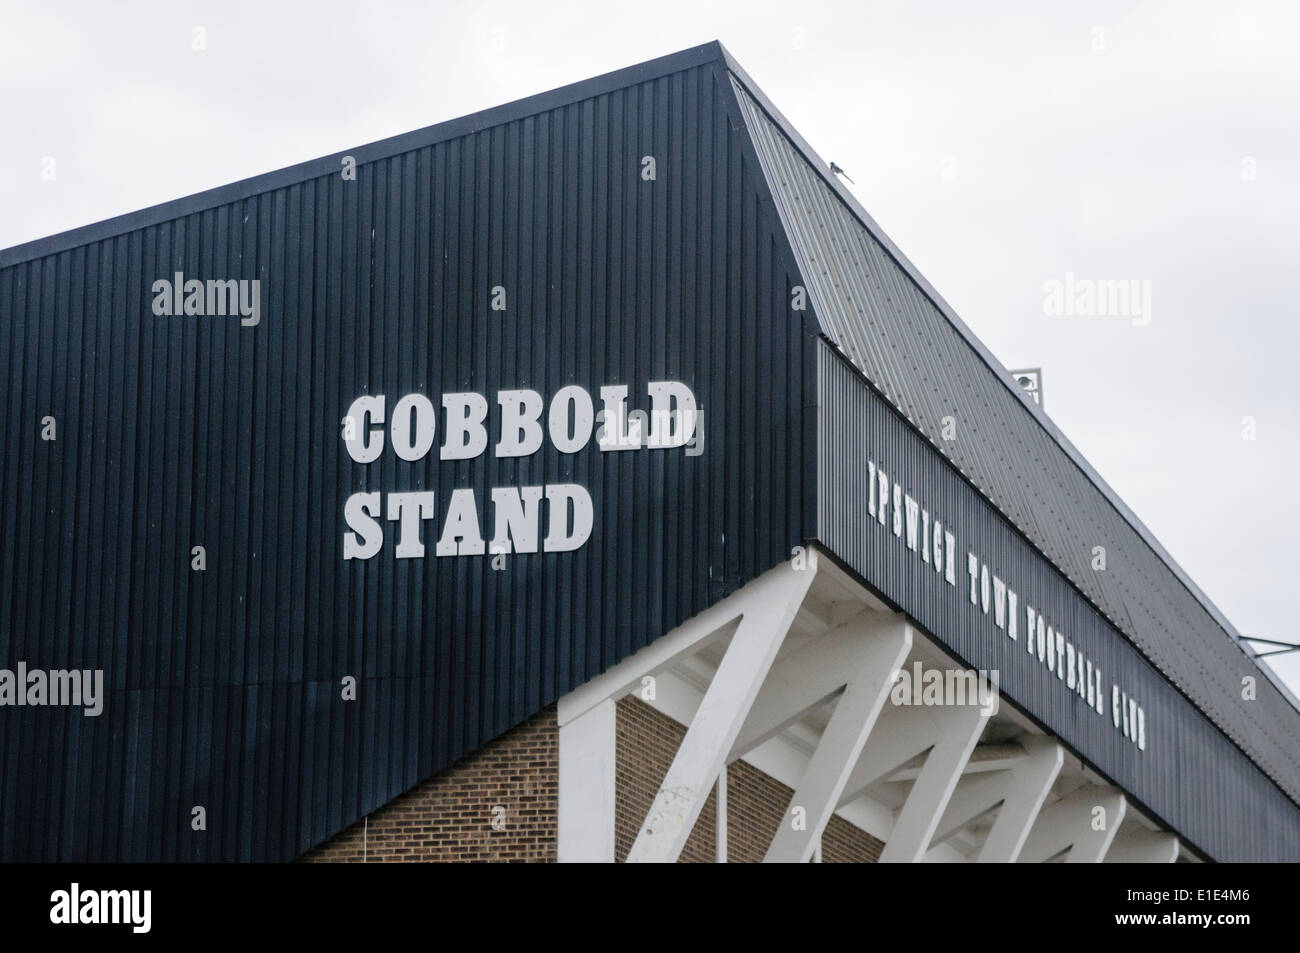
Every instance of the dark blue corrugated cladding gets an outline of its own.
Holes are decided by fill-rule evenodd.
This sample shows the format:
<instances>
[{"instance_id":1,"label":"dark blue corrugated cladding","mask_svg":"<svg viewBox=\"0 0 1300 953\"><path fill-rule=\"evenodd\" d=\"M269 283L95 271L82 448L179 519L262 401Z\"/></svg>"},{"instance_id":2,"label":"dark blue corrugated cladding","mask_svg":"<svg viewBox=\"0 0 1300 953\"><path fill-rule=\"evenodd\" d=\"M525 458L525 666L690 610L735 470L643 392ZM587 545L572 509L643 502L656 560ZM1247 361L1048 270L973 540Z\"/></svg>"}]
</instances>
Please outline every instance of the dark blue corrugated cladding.
<instances>
[{"instance_id":1,"label":"dark blue corrugated cladding","mask_svg":"<svg viewBox=\"0 0 1300 953\"><path fill-rule=\"evenodd\" d=\"M360 151L356 181L341 178L337 159L284 173L79 233L80 243L31 257L9 253L0 274L0 450L0 658L6 668L103 668L110 687L101 717L63 708L5 708L0 716L0 860L286 859L324 839L616 662L778 562L812 533L811 429L801 426L812 384L816 328L788 308L795 273L714 45ZM649 380L682 380L703 407L704 451L559 452L549 443L531 457L405 462L389 451L368 466L352 462L340 437L341 420L357 395L479 391L530 388L548 397L564 385L629 384L632 406L646 408ZM576 552L510 556L505 571L492 571L488 557L433 557L443 506L454 488L474 488L487 533L489 488L573 482L589 488L595 507L592 539ZM374 559L343 561L344 502L352 492L434 489L440 516L425 526L426 558L395 560L393 525ZM173 276L262 281L262 318L255 328L228 317L154 317L151 284ZM350 674L360 681L357 702L341 700L340 681ZM191 571L191 547L206 547L207 571ZM489 309L491 288L506 288L507 311ZM206 808L207 831L191 830L193 806ZM56 440L41 439L44 417L56 419ZM645 155L656 157L656 178L641 178Z\"/></svg>"},{"instance_id":2,"label":"dark blue corrugated cladding","mask_svg":"<svg viewBox=\"0 0 1300 953\"><path fill-rule=\"evenodd\" d=\"M1213 858L1298 858L1300 835L1291 789L1296 713L1264 682L1255 708L1235 702L1234 648L1212 612L1047 424L1024 408L929 288L824 177L716 43L354 151L355 180L331 157L0 253L0 668L103 669L109 686L100 717L61 707L0 707L0 860L285 859L323 840L765 571L812 537L969 664L1001 671L1003 692L1189 842ZM560 452L548 441L532 456L353 461L341 438L342 418L360 394L480 392L531 388L547 398L564 386L628 385L632 406L646 410L649 381L684 381L702 406L703 451ZM865 518L866 458L878 460L954 529L961 555L976 551L1146 708L1147 747L1141 752L961 597ZM581 484L593 497L593 535L578 551L512 555L498 572L486 556L436 557L432 549L452 490L473 489L487 534L491 487ZM344 501L355 492L434 491L424 559L395 559L395 526L372 559L343 560ZM151 314L154 280L185 277L261 282L261 320ZM1112 542L1118 571L1103 577L1080 570L1078 540ZM979 439L941 448L931 431L946 407ZM1032 442L1035 467L1012 466L1010 439ZM806 286L812 311L791 312L792 286ZM870 381L817 342L825 331ZM360 682L355 702L340 697L345 676ZM191 569L192 547L206 548L206 570ZM194 807L206 809L206 831L191 830ZM495 287L506 291L505 312L489 307Z\"/></svg>"},{"instance_id":3,"label":"dark blue corrugated cladding","mask_svg":"<svg viewBox=\"0 0 1300 953\"><path fill-rule=\"evenodd\" d=\"M999 672L1001 691L1193 846L1215 860L1300 861L1300 808L1182 694L1001 514L830 345L823 343L819 358L819 539L851 569L971 667ZM890 479L955 536L956 585L950 584L899 536L868 513L870 462L886 471ZM1027 648L1024 607L1043 614L1101 674L1106 710L1097 712ZM975 555L1018 594L1019 634L1013 641L996 623L996 614L969 600L968 552ZM1144 707L1145 750L1141 750L1114 726L1110 694L1116 685Z\"/></svg>"}]
</instances>

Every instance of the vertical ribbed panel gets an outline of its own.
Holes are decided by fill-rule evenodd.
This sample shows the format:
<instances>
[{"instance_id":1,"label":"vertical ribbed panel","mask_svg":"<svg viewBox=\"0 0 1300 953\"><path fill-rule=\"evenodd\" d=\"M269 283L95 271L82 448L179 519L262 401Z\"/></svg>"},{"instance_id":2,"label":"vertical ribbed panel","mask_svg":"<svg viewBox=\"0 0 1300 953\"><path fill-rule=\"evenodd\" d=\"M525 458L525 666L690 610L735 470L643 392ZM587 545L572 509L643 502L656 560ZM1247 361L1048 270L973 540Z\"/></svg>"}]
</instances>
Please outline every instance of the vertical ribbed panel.
<instances>
[{"instance_id":1,"label":"vertical ribbed panel","mask_svg":"<svg viewBox=\"0 0 1300 953\"><path fill-rule=\"evenodd\" d=\"M823 331L920 432L1168 677L1294 798L1300 798L1300 712L1257 670L1258 698L1248 701L1241 698L1241 675L1256 669L1207 610L1037 420L863 222L830 187L738 79L732 77L746 120ZM1093 571L1090 560L1095 546L1107 549L1107 571ZM944 419L954 421L956 439L943 439Z\"/></svg>"},{"instance_id":2,"label":"vertical ribbed panel","mask_svg":"<svg viewBox=\"0 0 1300 953\"><path fill-rule=\"evenodd\" d=\"M971 667L999 672L1001 690L1195 847L1217 860L1300 861L1300 810L1227 737L1197 711L1010 523L828 344L823 344L819 358L819 536L825 544L887 600L900 608ZM1027 604L1044 614L1101 671L1107 696L1104 713L1098 713L1027 650L1023 617L1018 640L1012 640L969 597L966 553L975 553L1017 592L1021 614ZM867 511L868 459L887 470L889 477L956 534L958 585L949 584ZM1119 685L1145 708L1146 747L1141 751L1111 723L1110 686Z\"/></svg>"},{"instance_id":3,"label":"vertical ribbed panel","mask_svg":"<svg viewBox=\"0 0 1300 953\"><path fill-rule=\"evenodd\" d=\"M772 567L811 534L813 446L801 423L809 401L815 333L789 316L790 271L764 185L726 114L715 66L705 63L493 123L361 162L355 182L330 174L311 176L0 269L0 507L0 666L104 669L111 688L102 717L57 708L7 708L0 723L0 860L284 859L318 843ZM492 452L459 463L426 459L354 464L340 439L341 420L358 394L428 394L474 389L493 402L498 389L531 388L548 398L564 385L629 384L632 407L646 408L649 380L683 380L703 407L704 451L557 452L548 440L534 456L499 460ZM486 536L490 487L567 483L588 487L595 506L593 537L577 552L511 556L498 573L485 557L436 558L432 552L452 489L474 488ZM344 499L365 490L435 490L438 515L424 527L425 559L395 560L395 526L385 520L385 549L371 560L343 561ZM152 316L150 284L181 270L188 277L262 281L262 324L242 329L237 318ZM207 572L190 571L190 548L207 547ZM492 286L506 287L508 311L489 310ZM207 808L207 832L191 831L191 806ZM57 417L57 441L39 439L43 416ZM341 701L340 680L358 678L358 700ZM655 181L640 177L645 155L658 161Z\"/></svg>"}]
</instances>

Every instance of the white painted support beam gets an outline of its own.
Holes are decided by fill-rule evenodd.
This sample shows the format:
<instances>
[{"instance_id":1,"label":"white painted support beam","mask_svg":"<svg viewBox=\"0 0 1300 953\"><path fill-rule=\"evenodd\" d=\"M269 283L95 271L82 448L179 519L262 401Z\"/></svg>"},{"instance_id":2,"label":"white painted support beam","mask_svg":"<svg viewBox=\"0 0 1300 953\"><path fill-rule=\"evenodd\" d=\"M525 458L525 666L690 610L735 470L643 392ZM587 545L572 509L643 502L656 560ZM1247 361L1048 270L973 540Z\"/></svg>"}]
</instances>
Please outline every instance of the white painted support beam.
<instances>
[{"instance_id":1,"label":"white painted support beam","mask_svg":"<svg viewBox=\"0 0 1300 953\"><path fill-rule=\"evenodd\" d=\"M882 709L887 702L893 676L906 659L912 644L912 632L903 617L866 613L844 626L852 634L857 657L853 666L837 668L832 673L836 679L849 678L807 768L795 792L782 823L765 856L765 862L807 863L820 848L822 834L838 803L842 790ZM793 813L801 810L802 826L796 829Z\"/></svg>"},{"instance_id":2,"label":"white painted support beam","mask_svg":"<svg viewBox=\"0 0 1300 953\"><path fill-rule=\"evenodd\" d=\"M739 623L714 677L664 779L629 854L628 862L674 862L682 850L710 789L718 776L815 575L815 555L809 552L809 568L795 571L788 563L774 569L735 594L744 596ZM728 621L729 614L717 614L714 625Z\"/></svg>"},{"instance_id":3,"label":"white painted support beam","mask_svg":"<svg viewBox=\"0 0 1300 953\"><path fill-rule=\"evenodd\" d=\"M607 699L559 728L559 774L557 836L557 861L562 862L614 863L615 859L615 825L616 713L614 699Z\"/></svg>"},{"instance_id":4,"label":"white painted support beam","mask_svg":"<svg viewBox=\"0 0 1300 953\"><path fill-rule=\"evenodd\" d=\"M846 622L776 661L761 688L748 718L730 753L729 761L739 758L777 734L811 708L827 700L846 684L847 677L861 661L864 625L873 624L872 618L895 617L865 610Z\"/></svg>"},{"instance_id":5,"label":"white painted support beam","mask_svg":"<svg viewBox=\"0 0 1300 953\"><path fill-rule=\"evenodd\" d=\"M1116 837L1105 856L1105 863L1172 863L1176 861L1179 851L1179 844L1177 836L1171 833L1151 831L1145 828Z\"/></svg>"},{"instance_id":6,"label":"white painted support beam","mask_svg":"<svg viewBox=\"0 0 1300 953\"><path fill-rule=\"evenodd\" d=\"M797 584L805 593L817 571L816 553L810 550L807 555L808 568L796 571L789 562L777 566L609 669L560 698L557 705L557 721L562 726L609 697L616 699L640 684L642 678L664 670L732 632L738 619L747 612L762 611L771 604L770 594L773 589Z\"/></svg>"},{"instance_id":7,"label":"white painted support beam","mask_svg":"<svg viewBox=\"0 0 1300 953\"><path fill-rule=\"evenodd\" d=\"M933 844L941 843L983 815L997 807L997 816L976 858L978 862L1013 861L1018 854L1037 814L1064 762L1064 750L1053 739L1026 735L1022 744L977 746L976 754L983 748L1019 751L1019 757L1005 757L1000 753L986 752L982 764L1010 764L1010 768L995 771L991 774L979 773L973 757L951 798L935 834Z\"/></svg>"},{"instance_id":8,"label":"white painted support beam","mask_svg":"<svg viewBox=\"0 0 1300 953\"><path fill-rule=\"evenodd\" d=\"M1064 750L1054 738L1026 735L1019 739L1028 756L1013 769L1011 781L994 822L976 858L977 862L1013 862L1017 860L1044 803L1064 764Z\"/></svg>"},{"instance_id":9,"label":"white painted support beam","mask_svg":"<svg viewBox=\"0 0 1300 953\"><path fill-rule=\"evenodd\" d=\"M884 706L862 752L841 793L839 807L859 797L872 785L889 776L933 745L939 733L935 718L936 709L902 707L889 703Z\"/></svg>"},{"instance_id":10,"label":"white painted support beam","mask_svg":"<svg viewBox=\"0 0 1300 953\"><path fill-rule=\"evenodd\" d=\"M941 708L937 712L938 734L923 767L898 815L894 828L879 858L880 862L920 862L929 849L931 841L953 791L989 717L989 710L978 705Z\"/></svg>"},{"instance_id":11,"label":"white painted support beam","mask_svg":"<svg viewBox=\"0 0 1300 953\"><path fill-rule=\"evenodd\" d=\"M1016 742L1007 744L978 744L973 751L964 771L964 777L979 773L1001 771L1014 767L1026 758L1026 750ZM908 767L889 774L889 781L915 780L920 772L920 767Z\"/></svg>"},{"instance_id":12,"label":"white painted support beam","mask_svg":"<svg viewBox=\"0 0 1300 953\"><path fill-rule=\"evenodd\" d=\"M1116 788L1087 784L1065 797L1043 808L1035 822L1019 858L1021 862L1032 863L1044 862L1068 849L1067 862L1099 862L1103 859L1123 820L1127 806L1124 795Z\"/></svg>"},{"instance_id":13,"label":"white painted support beam","mask_svg":"<svg viewBox=\"0 0 1300 953\"><path fill-rule=\"evenodd\" d=\"M966 774L959 781L935 830L932 845L943 842L1000 804L1013 784L1012 772L1008 770L989 773Z\"/></svg>"},{"instance_id":14,"label":"white painted support beam","mask_svg":"<svg viewBox=\"0 0 1300 953\"><path fill-rule=\"evenodd\" d=\"M925 765L903 768L912 760L925 753L948 732L950 720L946 714L959 709L922 706L901 706L890 703L885 705L866 745L844 788L839 802L841 807L865 793L868 788L882 780L920 777ZM968 710L966 705L959 710Z\"/></svg>"}]
</instances>

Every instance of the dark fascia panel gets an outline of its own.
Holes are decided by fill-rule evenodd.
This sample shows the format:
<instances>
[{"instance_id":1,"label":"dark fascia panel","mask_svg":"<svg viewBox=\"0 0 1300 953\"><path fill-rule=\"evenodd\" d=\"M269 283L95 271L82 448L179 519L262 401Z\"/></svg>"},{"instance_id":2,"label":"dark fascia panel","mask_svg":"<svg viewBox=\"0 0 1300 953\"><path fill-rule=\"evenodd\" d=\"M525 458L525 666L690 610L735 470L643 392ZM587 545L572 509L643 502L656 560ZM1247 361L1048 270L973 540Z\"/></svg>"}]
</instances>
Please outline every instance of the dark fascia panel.
<instances>
[{"instance_id":1,"label":"dark fascia panel","mask_svg":"<svg viewBox=\"0 0 1300 953\"><path fill-rule=\"evenodd\" d=\"M106 239L337 172L343 156L352 156L359 166L506 123L711 62L722 62L726 53L716 40L691 48L437 124L207 190L4 249L0 249L0 269Z\"/></svg>"}]
</instances>

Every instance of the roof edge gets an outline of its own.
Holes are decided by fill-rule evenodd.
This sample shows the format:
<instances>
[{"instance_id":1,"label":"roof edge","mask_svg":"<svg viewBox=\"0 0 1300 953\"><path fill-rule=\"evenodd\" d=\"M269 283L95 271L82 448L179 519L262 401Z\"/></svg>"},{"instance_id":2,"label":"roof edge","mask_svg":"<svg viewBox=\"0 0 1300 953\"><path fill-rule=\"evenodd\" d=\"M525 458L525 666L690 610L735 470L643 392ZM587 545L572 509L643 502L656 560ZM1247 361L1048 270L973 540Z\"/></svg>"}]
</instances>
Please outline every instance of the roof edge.
<instances>
[{"instance_id":1,"label":"roof edge","mask_svg":"<svg viewBox=\"0 0 1300 953\"><path fill-rule=\"evenodd\" d=\"M772 102L727 49L718 43L725 66L744 87L768 116L803 155L821 178L939 310L1033 418L1066 453L1069 458L1152 550L1240 650L1247 660L1278 689L1294 708L1300 711L1300 701L1271 667L1261 664L1242 644L1244 637L1173 558L1154 535L1091 465L1080 451L1023 389L1013 384L1012 374L991 352L932 285L894 243L856 197L830 171L828 165Z\"/></svg>"},{"instance_id":2,"label":"roof edge","mask_svg":"<svg viewBox=\"0 0 1300 953\"><path fill-rule=\"evenodd\" d=\"M303 162L47 236L0 250L1 269L192 214L339 171L342 156L352 156L360 166L600 95L697 66L722 61L725 51L716 40L452 119L353 148Z\"/></svg>"}]
</instances>

